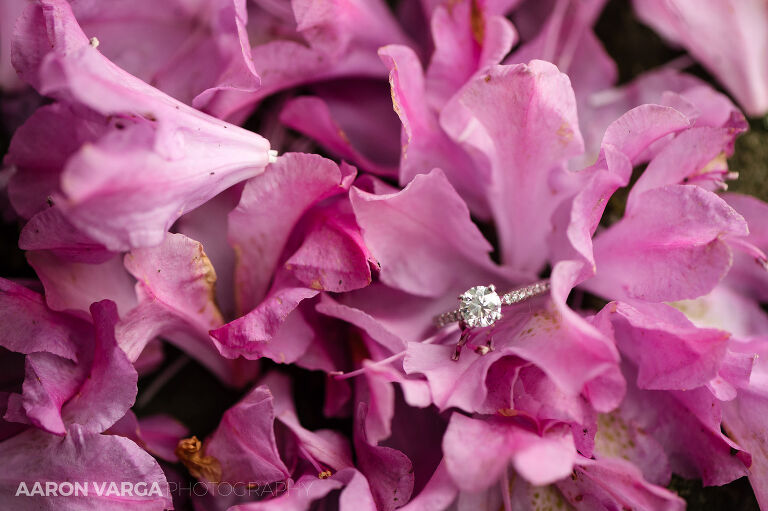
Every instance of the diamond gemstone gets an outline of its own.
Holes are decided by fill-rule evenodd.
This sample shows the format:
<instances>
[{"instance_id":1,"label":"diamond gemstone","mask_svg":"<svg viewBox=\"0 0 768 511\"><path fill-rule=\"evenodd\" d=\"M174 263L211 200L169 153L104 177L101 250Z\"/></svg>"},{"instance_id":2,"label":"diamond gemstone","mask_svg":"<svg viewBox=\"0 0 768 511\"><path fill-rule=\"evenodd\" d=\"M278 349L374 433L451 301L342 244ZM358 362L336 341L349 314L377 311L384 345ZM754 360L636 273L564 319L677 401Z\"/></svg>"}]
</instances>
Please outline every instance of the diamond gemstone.
<instances>
[{"instance_id":1,"label":"diamond gemstone","mask_svg":"<svg viewBox=\"0 0 768 511\"><path fill-rule=\"evenodd\" d=\"M470 327L486 327L491 325L501 317L501 300L493 286L476 286L463 293L460 297L460 304L459 308L463 321Z\"/></svg>"}]
</instances>

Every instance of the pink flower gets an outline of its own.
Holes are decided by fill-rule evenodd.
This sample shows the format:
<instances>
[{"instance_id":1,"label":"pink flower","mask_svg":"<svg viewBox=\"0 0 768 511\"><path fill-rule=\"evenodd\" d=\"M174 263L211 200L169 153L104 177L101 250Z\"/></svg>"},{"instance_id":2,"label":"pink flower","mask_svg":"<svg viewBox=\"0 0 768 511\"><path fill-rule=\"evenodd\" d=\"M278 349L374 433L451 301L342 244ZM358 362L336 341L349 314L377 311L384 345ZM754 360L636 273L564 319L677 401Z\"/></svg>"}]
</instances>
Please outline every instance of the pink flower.
<instances>
[{"instance_id":1,"label":"pink flower","mask_svg":"<svg viewBox=\"0 0 768 511\"><path fill-rule=\"evenodd\" d=\"M306 0L293 0L282 5L266 1L256 2L257 8L250 11L255 14L250 24L258 27L251 31L255 46L251 50L254 68L261 79L261 87L255 92L233 90L222 93L221 98L207 108L217 117L240 119L266 96L285 89L317 81L358 76L367 77L382 77L384 73L376 58L376 49L388 43L405 43L409 41L382 0L333 1L318 5ZM271 35L277 33L284 36L272 40Z\"/></svg>"},{"instance_id":2,"label":"pink flower","mask_svg":"<svg viewBox=\"0 0 768 511\"><path fill-rule=\"evenodd\" d=\"M234 277L236 306L242 316L225 325L211 329L211 333L223 355L233 358L241 354L248 358L266 356L280 362L294 362L305 352L313 334L307 323L296 314L289 316L300 304L322 292L344 292L367 286L371 281L371 266L373 259L363 242L351 211L347 192L356 171L344 163L340 167L330 161L314 155L288 153L284 155L263 174L249 181L244 188L239 204L229 215L229 240L237 257Z\"/></svg>"},{"instance_id":3,"label":"pink flower","mask_svg":"<svg viewBox=\"0 0 768 511\"><path fill-rule=\"evenodd\" d=\"M764 365L768 318L764 310L768 234L763 227L767 205L747 196L722 193L737 175L727 165L747 121L726 95L668 65L617 87L617 68L592 30L605 1L402 1L395 9L382 1L181 0L113 6L81 0L36 0L22 8L13 39L13 65L45 102L14 134L0 182L23 226L19 242L38 280L0 280L0 370L0 452L8 462L0 475L0 495L13 495L24 481L107 480L156 485L157 493L99 500L104 509L195 509L239 511L331 507L347 510L525 509L540 508L682 510L686 503L668 487L673 475L717 486L748 475L758 501L767 506ZM208 429L144 407L189 357L228 388L209 391L220 407ZM495 323L480 328L466 321L435 328L434 316L457 308L457 294L491 283L501 292L544 278L542 293L503 309ZM707 65L712 46L680 22L694 15L680 1L637 7ZM21 501L0 497L4 507L86 509L93 501L38 496ZM731 58L728 87L759 86L754 58ZM0 87L17 87L7 75L8 22L0 20ZM706 25L722 4L691 18ZM167 342L185 353L166 365ZM745 24L736 10L722 13L726 23ZM177 482L207 494L170 492ZM263 131L271 141L223 119ZM146 387L144 376L161 367Z\"/></svg>"},{"instance_id":4,"label":"pink flower","mask_svg":"<svg viewBox=\"0 0 768 511\"><path fill-rule=\"evenodd\" d=\"M72 224L91 245L102 245L110 250L125 250L137 246L157 245L176 218L236 183L261 172L268 161L269 144L259 136L210 117L176 101L117 67L94 48L78 25L67 2L51 0L28 6L17 25L17 49L13 62L20 75L44 95L55 98L59 102L39 110L14 137L7 162L18 169L10 188L14 206L24 216L43 215L23 246L39 248L64 248L53 241L60 233L42 241L40 230L51 228L50 219L64 216L56 224ZM43 156L33 146L48 130L65 130L73 135L69 138L51 137L55 150ZM52 202L56 209L44 211ZM64 246L73 246L72 241L65 241Z\"/></svg>"},{"instance_id":5,"label":"pink flower","mask_svg":"<svg viewBox=\"0 0 768 511\"><path fill-rule=\"evenodd\" d=\"M133 441L117 436L100 434L115 424L132 407L136 393L137 372L116 342L114 331L118 316L113 302L104 301L91 305L93 325L74 317L48 310L38 294L3 279L0 312L4 325L18 326L1 338L4 348L25 353L25 375L22 392L8 394L3 417L5 421L30 425L26 429L0 441L0 451L8 462L0 499L6 505L28 510L55 502L62 509L82 509L88 497L70 498L63 496L30 493L31 498L15 499L21 483L31 486L37 481L77 481L88 485L93 481L143 483L157 486L157 491L135 496L134 507L152 509L171 505L166 480L157 462ZM18 342L31 337L38 345L24 346ZM120 499L107 496L111 506L120 506Z\"/></svg>"}]
</instances>

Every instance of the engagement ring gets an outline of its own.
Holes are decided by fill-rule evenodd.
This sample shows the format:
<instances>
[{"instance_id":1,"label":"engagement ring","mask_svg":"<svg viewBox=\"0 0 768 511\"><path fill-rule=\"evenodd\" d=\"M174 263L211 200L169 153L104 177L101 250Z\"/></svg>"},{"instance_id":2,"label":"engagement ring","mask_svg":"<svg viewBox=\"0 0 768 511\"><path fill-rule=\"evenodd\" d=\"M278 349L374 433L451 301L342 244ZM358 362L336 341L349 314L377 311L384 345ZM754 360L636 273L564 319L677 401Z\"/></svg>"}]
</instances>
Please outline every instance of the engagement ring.
<instances>
[{"instance_id":1,"label":"engagement ring","mask_svg":"<svg viewBox=\"0 0 768 511\"><path fill-rule=\"evenodd\" d=\"M491 326L502 317L502 306L516 304L549 291L550 283L547 279L520 288L514 289L501 296L498 295L494 285L472 287L459 296L459 307L455 310L438 315L433 320L438 329L457 321L463 332L452 359L458 360L461 348L466 342L469 329L479 327L486 327ZM481 354L485 354L492 349L490 338L486 346L475 348Z\"/></svg>"}]
</instances>

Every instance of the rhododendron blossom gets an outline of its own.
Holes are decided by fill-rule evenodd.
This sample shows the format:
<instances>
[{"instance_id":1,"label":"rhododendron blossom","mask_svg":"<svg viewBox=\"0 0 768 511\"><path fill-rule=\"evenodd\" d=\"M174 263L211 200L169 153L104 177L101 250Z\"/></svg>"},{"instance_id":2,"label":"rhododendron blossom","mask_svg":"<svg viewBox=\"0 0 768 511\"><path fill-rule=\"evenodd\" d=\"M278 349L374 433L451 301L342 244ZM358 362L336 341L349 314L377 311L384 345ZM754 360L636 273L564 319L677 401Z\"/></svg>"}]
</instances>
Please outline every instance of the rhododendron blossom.
<instances>
[{"instance_id":1,"label":"rhododendron blossom","mask_svg":"<svg viewBox=\"0 0 768 511\"><path fill-rule=\"evenodd\" d=\"M768 509L768 312L768 205L739 181L741 154L752 150L738 138L766 135L757 118L768 111L768 9L758 1L635 1L633 6L600 0L179 0L165 1L6 0L0 7L0 135L9 134L0 172L0 213L15 241L4 253L0 292L0 508L19 510L381 510L678 510L713 495L738 495L756 508ZM653 67L615 56L606 31L616 10L652 43L685 55Z\"/></svg>"}]
</instances>

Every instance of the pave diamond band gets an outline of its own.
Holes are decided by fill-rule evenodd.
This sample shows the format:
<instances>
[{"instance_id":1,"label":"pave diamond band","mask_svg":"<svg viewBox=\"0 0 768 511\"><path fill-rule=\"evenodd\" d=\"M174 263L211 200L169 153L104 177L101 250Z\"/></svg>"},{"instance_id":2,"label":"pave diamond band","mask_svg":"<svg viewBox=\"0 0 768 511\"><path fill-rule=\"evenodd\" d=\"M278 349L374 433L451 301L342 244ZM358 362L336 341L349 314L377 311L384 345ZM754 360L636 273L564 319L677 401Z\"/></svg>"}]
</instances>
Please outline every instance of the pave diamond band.
<instances>
[{"instance_id":1,"label":"pave diamond band","mask_svg":"<svg viewBox=\"0 0 768 511\"><path fill-rule=\"evenodd\" d=\"M441 328L451 323L456 322L464 323L468 327L484 327L492 325L495 321L501 318L501 307L505 305L511 305L522 302L528 299L548 292L550 288L550 283L547 279L526 286L514 289L499 297L494 286L476 286L468 290L459 296L459 308L436 316L433 321L437 327Z\"/></svg>"}]
</instances>

